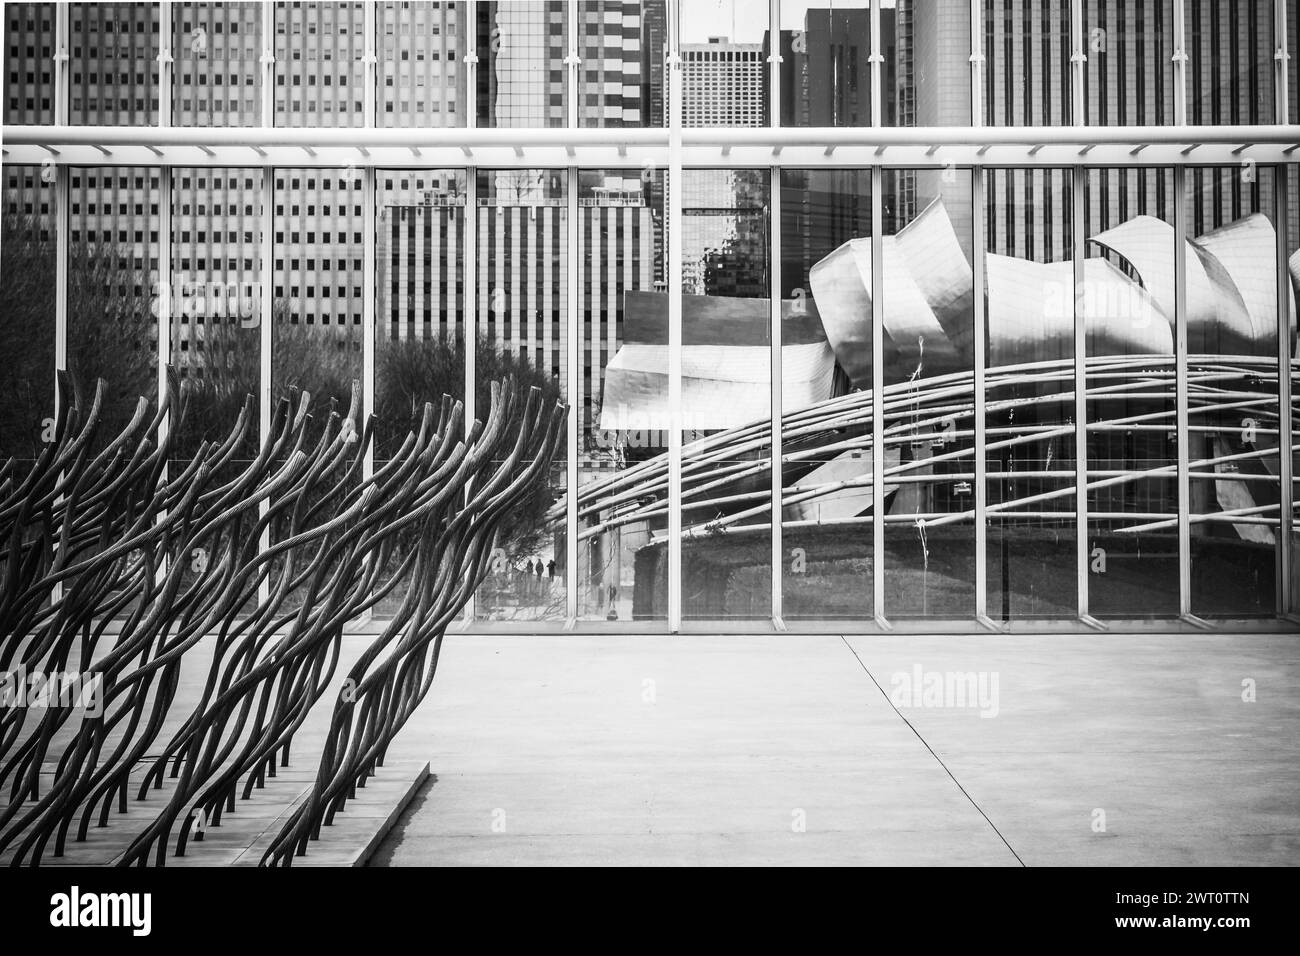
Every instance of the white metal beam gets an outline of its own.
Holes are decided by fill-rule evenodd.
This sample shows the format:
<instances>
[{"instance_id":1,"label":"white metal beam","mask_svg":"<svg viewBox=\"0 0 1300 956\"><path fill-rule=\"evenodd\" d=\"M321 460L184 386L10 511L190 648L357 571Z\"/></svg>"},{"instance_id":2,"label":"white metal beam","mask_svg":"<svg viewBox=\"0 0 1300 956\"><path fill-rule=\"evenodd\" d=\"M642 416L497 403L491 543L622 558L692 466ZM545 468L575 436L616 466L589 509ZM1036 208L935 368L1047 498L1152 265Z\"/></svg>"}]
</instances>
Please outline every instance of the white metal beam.
<instances>
[{"instance_id":1,"label":"white metal beam","mask_svg":"<svg viewBox=\"0 0 1300 956\"><path fill-rule=\"evenodd\" d=\"M178 128L87 127L59 126L12 126L2 129L8 163L104 165L103 148L112 149L115 165L206 167L260 165L307 167L452 168L471 165L487 168L640 168L666 165L673 132L662 128L558 129L434 129ZM680 154L685 167L777 166L799 168L943 168L948 166L1003 167L1237 165L1250 160L1259 165L1293 162L1300 149L1300 127L1274 124L1230 127L1057 127L1053 128L969 127L700 128L680 130Z\"/></svg>"}]
</instances>

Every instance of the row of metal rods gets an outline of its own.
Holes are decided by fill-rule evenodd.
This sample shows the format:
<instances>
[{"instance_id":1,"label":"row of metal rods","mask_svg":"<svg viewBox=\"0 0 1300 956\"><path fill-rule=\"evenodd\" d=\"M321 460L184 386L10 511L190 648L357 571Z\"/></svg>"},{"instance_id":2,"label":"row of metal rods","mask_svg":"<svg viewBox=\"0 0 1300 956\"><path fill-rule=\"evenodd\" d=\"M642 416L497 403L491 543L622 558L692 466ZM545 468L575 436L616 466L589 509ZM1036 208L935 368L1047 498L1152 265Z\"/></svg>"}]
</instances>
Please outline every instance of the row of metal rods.
<instances>
[{"instance_id":1,"label":"row of metal rods","mask_svg":"<svg viewBox=\"0 0 1300 956\"><path fill-rule=\"evenodd\" d=\"M432 685L442 634L484 576L502 524L544 476L564 434L565 406L546 408L536 388L521 396L512 382L492 383L489 415L465 428L462 404L448 397L424 407L419 424L374 474L364 477L375 422L360 423L359 388L345 414L332 402L322 421L313 420L310 394L293 391L279 402L255 456L242 458L257 417L250 397L223 442L204 441L169 474L187 404L176 377L151 418L143 398L127 426L93 453L102 424L103 382L87 405L62 374L54 439L25 473L11 460L0 467L0 548L4 585L0 600L0 667L60 674L73 664L93 682L93 699L0 711L0 785L8 800L0 814L0 853L11 849L13 866L62 855L70 832L78 842L128 808L132 789L138 807L171 778L172 787L120 858L121 865L163 865L173 842L178 855L288 762L294 738L333 682L342 656L344 627L385 601L397 604L389 620L348 671L332 709L315 783L266 852L263 863L288 866L380 766L388 745ZM207 672L197 696L179 693L185 664Z\"/></svg>"}]
</instances>

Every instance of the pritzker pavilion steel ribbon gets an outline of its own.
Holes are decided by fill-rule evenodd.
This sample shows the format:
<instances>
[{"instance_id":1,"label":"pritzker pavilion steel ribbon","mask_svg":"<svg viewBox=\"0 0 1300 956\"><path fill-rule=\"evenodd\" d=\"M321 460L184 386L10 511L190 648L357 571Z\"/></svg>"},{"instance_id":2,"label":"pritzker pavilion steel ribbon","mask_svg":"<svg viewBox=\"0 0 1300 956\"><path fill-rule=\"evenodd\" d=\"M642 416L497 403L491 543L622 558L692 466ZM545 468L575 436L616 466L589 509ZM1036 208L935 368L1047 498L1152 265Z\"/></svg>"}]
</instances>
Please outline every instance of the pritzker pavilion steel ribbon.
<instances>
[{"instance_id":1,"label":"pritzker pavilion steel ribbon","mask_svg":"<svg viewBox=\"0 0 1300 956\"><path fill-rule=\"evenodd\" d=\"M813 296L800 319L798 344L783 349L797 373L783 393L782 435L783 527L867 524L874 519L933 527L976 520L973 507L931 513L917 509L915 491L937 484L974 481L971 299L974 277L941 199L937 199L896 235L883 236L883 408L871 407L871 239L849 240L809 270ZM1174 228L1151 216L1140 216L1092 237L1077 301L1073 261L1041 263L992 253L985 255L987 310L985 413L989 422L1028 406L1046 425L1031 430L989 427L985 452L994 457L1018 446L1039 449L1029 457L1052 462L1051 443L1064 444L1074 432L1074 308L1080 308L1087 332L1088 428L1167 435L1175 429ZM1278 323L1273 228L1267 217L1255 213L1188 241L1190 394L1193 429L1210 440L1189 466L1197 476L1259 474L1252 488L1231 479L1215 483L1220 510L1191 520L1227 524L1241 539L1271 543L1281 513L1275 487L1279 443L1277 334L1288 328L1294 353L1296 316ZM728 325L765 330L767 300L731 299L726 312L693 304L698 324L714 323L718 334L697 327L683 348L685 366L706 370L684 383L688 427L710 434L683 447L682 488L683 539L770 530L773 517L766 477L772 428L764 404L717 400L745 378L752 357ZM667 459L661 455L583 486L578 493L579 541L620 529L648 528L650 543L660 542L669 504ZM601 408L604 429L668 427L663 353L639 344L636 327L609 366ZM1025 520L1057 520L1074 508L1075 485L1026 486L1027 493L988 505L987 512ZM1173 458L1120 472L1089 475L1089 493L1176 474ZM1115 521L1118 535L1173 527L1172 516L1126 512L1093 516ZM884 503L874 502L872 418L883 418ZM1239 428L1244 416L1253 421L1248 449L1229 448L1214 436ZM1070 477L1065 462L1031 478ZM833 396L832 367L843 371L848 385ZM645 325L651 305L643 300L630 316ZM1292 282L1300 289L1299 253L1291 261ZM900 450L925 445L931 452L904 457ZM566 506L561 500L549 514L558 522ZM803 355L809 348L826 352L810 363ZM748 304L750 322L736 321Z\"/></svg>"},{"instance_id":2,"label":"pritzker pavilion steel ribbon","mask_svg":"<svg viewBox=\"0 0 1300 956\"><path fill-rule=\"evenodd\" d=\"M129 425L93 454L104 385L87 401L60 375L60 411L53 440L25 475L11 460L0 467L0 545L5 583L0 600L0 667L55 673L73 666L93 676L93 708L83 699L0 710L0 782L7 801L0 813L0 851L11 851L13 865L37 864L129 807L155 806L120 860L121 865L164 865L169 852L183 853L196 829L215 824L289 762L294 737L313 707L330 707L330 720L311 795L293 811L261 861L267 865L290 865L383 762L389 743L431 687L445 629L484 577L500 524L544 475L563 436L566 406L545 407L537 388L521 395L511 381L492 384L490 413L465 429L460 401L425 404L419 427L372 477L362 477L374 422L360 422L358 387L347 410L331 407L324 422L312 422L309 394L292 393L280 401L256 458L240 463L235 455L255 423L253 401L246 402L223 442L204 442L179 475L163 469L186 405L176 378L153 415L142 398ZM340 665L344 626L396 591L401 595L392 617L346 672L337 699L324 699ZM207 669L197 700L178 696L182 663ZM259 552L259 538L273 528L271 548ZM152 796L168 776L174 783L163 797ZM170 413L172 429L157 428Z\"/></svg>"}]
</instances>

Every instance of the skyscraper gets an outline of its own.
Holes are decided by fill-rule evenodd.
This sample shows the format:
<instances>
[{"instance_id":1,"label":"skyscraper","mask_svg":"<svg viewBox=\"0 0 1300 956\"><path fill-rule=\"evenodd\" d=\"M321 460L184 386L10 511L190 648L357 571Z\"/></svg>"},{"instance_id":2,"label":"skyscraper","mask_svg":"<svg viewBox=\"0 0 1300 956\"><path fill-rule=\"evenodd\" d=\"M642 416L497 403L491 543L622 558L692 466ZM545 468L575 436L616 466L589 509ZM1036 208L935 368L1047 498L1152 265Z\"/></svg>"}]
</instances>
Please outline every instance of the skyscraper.
<instances>
[{"instance_id":1,"label":"skyscraper","mask_svg":"<svg viewBox=\"0 0 1300 956\"><path fill-rule=\"evenodd\" d=\"M735 43L724 37L710 37L707 43L683 43L680 50L683 78L682 124L687 127L720 126L763 126L767 115L766 57L762 43Z\"/></svg>"},{"instance_id":2,"label":"skyscraper","mask_svg":"<svg viewBox=\"0 0 1300 956\"><path fill-rule=\"evenodd\" d=\"M260 281L274 282L273 297L292 323L359 331L362 314L361 263L362 231L359 178L353 171L277 170L274 186L274 275L259 276L261 171L176 170L173 216L174 323L180 330L174 357L182 367L202 360L188 330L206 319L225 319L228 303L212 289L238 289L238 309L260 308L260 297L247 291ZM460 3L387 2L378 4L377 123L382 126L453 126L465 123L467 43L479 52L478 123L491 126L564 125L568 12L564 3L479 3L476 31L467 30ZM491 197L483 196L479 293L480 326L491 338L561 375L564 283L545 270L512 270L509 261L491 262L492 243L503 242L502 253L536 233L549 263L563 269L562 200L535 183L523 189L514 170L512 188ZM248 126L260 123L263 3L189 2L173 4L174 116L178 126ZM359 3L302 2L276 5L275 125L355 126L363 120L364 7ZM459 276L450 292L442 292L461 240L450 213L461 200L445 176L435 175L428 201L381 206L377 220L380 290L378 327L399 338L464 328ZM159 22L156 3L71 4L70 114L72 123L157 123ZM663 3L646 4L647 24L640 23L641 4L604 0L584 3L580 12L581 122L596 126L646 123L647 68L663 76L650 51L663 49ZM70 198L74 240L110 252L131 274L123 286L145 309L157 280L158 177L121 169L74 175ZM6 121L21 124L52 123L53 4L7 4ZM6 182L5 212L13 215L31 207L37 184L13 173ZM628 246L616 257L649 269L655 253ZM436 264L430 276L406 267L413 249L416 262ZM647 236L655 230L643 202L636 214ZM609 300L611 330L621 306ZM440 291L425 295L430 280Z\"/></svg>"}]
</instances>

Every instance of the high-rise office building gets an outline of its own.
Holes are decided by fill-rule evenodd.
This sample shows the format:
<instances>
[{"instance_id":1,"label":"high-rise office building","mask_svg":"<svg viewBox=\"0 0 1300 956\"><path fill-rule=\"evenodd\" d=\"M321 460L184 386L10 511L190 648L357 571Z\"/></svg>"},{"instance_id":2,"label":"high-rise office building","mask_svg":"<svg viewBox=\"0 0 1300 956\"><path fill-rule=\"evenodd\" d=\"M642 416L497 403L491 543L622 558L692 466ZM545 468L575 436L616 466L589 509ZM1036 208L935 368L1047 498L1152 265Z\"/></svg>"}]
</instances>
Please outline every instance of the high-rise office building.
<instances>
[{"instance_id":1,"label":"high-rise office building","mask_svg":"<svg viewBox=\"0 0 1300 956\"><path fill-rule=\"evenodd\" d=\"M1161 125L1174 122L1173 27L1171 7L1165 0L1085 0L1083 7L1084 56L1083 116L1072 115L1070 3L1054 0L1031 6L1014 0L986 0L983 18L983 123L990 126ZM1188 0L1186 29L1188 124L1266 124L1274 121L1272 4L1255 0L1226 0L1217 4ZM914 102L915 126L966 125L970 114L970 7L938 0L899 0L898 17L907 21L908 42L901 51L898 84ZM986 221L989 249L1044 261L1070 256L1071 210L1068 177L1064 171L1007 171L990 173L991 212ZM1172 222L1172 194L1161 174L1126 175L1117 170L1088 191L1088 221L1123 222L1139 209ZM1271 202L1271 181L1246 175L1227 189L1215 173L1189 168L1188 188L1197 198L1191 234L1200 234L1241 216L1244 196L1252 191L1263 209ZM970 203L949 203L959 237L969 231L963 217ZM936 195L935 171L918 174L918 193ZM1297 24L1289 20L1293 44Z\"/></svg>"},{"instance_id":2,"label":"high-rise office building","mask_svg":"<svg viewBox=\"0 0 1300 956\"><path fill-rule=\"evenodd\" d=\"M764 126L767 114L767 62L762 43L737 43L723 37L710 37L706 43L682 43L680 50L683 78L682 124L687 127L722 126Z\"/></svg>"},{"instance_id":3,"label":"high-rise office building","mask_svg":"<svg viewBox=\"0 0 1300 956\"><path fill-rule=\"evenodd\" d=\"M202 362L191 326L261 306L255 283L273 281L273 299L291 323L359 330L363 308L359 282L363 216L356 173L307 169L277 172L273 190L274 276L258 277L261 201L260 170L176 170L173 217L175 360L183 367ZM564 125L568 12L564 3L481 3L475 32L466 28L463 4L390 2L377 5L377 123L382 126L463 126L466 106L465 53L479 53L478 122L490 126ZM544 270L514 270L503 260L491 271L493 242L507 251L534 234L552 264L563 262L562 200L537 183L519 181L500 195L480 196L479 322L483 333L555 375L563 374L561 327L564 287ZM174 123L180 126L248 126L261 122L263 4L247 2L173 3ZM364 9L361 3L278 3L275 15L275 125L352 126L363 122ZM449 250L459 250L454 183L435 174L428 201L381 206L377 217L379 274L398 283L381 282L377 327L400 338L465 328L460 283L443 292L453 272ZM72 4L71 17L70 117L73 124L157 123L159 23L156 3ZM663 2L641 4L601 0L583 3L579 15L582 74L581 122L594 126L652 122L645 103L663 101L646 71L662 80ZM145 182L132 170L77 174L69 197L74 240L112 256L130 275L121 283L143 310L156 292L158 200L157 175ZM52 122L53 5L6 5L7 81L6 120L12 123ZM655 226L643 201L633 206L621 190L620 209L637 217L637 228L617 231L629 245L606 259L653 270ZM32 206L37 184L13 174L6 181L5 212L16 215ZM608 299L608 329L616 329L622 300ZM410 249L435 271L408 270ZM585 218L611 207L593 199Z\"/></svg>"}]
</instances>

